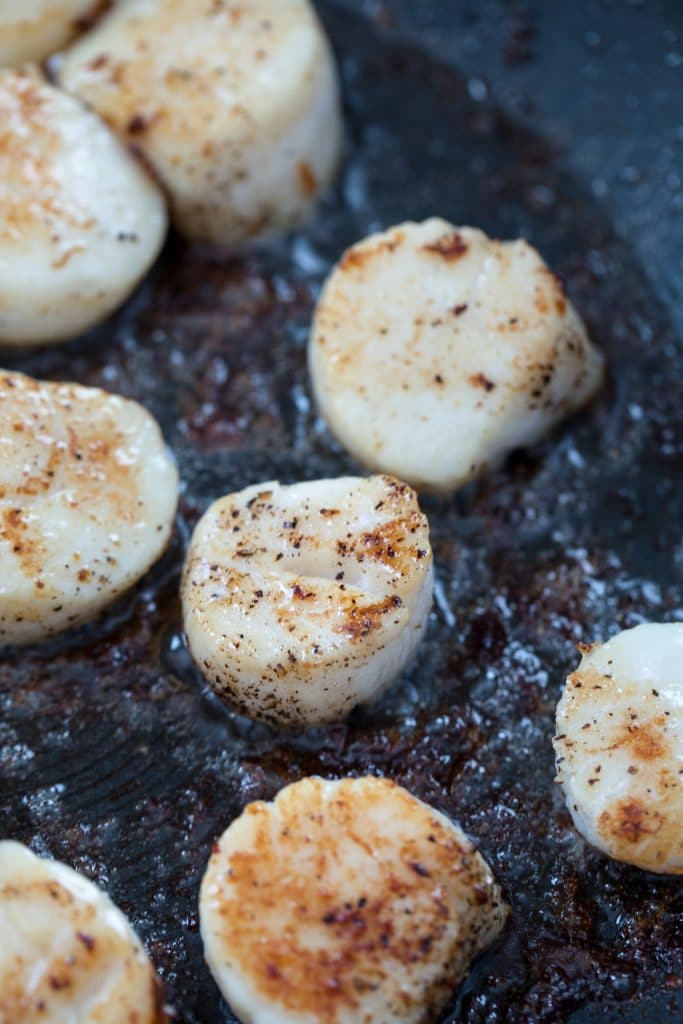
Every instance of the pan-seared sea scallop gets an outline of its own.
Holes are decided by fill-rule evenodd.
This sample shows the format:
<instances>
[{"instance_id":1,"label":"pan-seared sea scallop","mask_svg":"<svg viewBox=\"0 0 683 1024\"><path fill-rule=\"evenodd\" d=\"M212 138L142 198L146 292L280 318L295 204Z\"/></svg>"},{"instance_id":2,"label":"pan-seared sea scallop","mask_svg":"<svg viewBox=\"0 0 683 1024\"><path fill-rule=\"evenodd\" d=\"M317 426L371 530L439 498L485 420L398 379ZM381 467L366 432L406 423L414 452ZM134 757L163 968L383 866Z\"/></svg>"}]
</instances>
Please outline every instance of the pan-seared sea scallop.
<instances>
[{"instance_id":1,"label":"pan-seared sea scallop","mask_svg":"<svg viewBox=\"0 0 683 1024\"><path fill-rule=\"evenodd\" d=\"M123 914L98 887L62 863L39 858L19 843L0 841L0 1024L161 1024L169 1019L164 1008L161 986L140 942Z\"/></svg>"},{"instance_id":2,"label":"pan-seared sea scallop","mask_svg":"<svg viewBox=\"0 0 683 1024\"><path fill-rule=\"evenodd\" d=\"M368 777L336 781L308 778L284 788L272 803L254 802L226 830L214 849L200 891L200 920L206 960L226 1000L241 1021L256 1024L418 1024L435 1021L476 956L501 932L507 910L488 864L454 823L389 780Z\"/></svg>"},{"instance_id":3,"label":"pan-seared sea scallop","mask_svg":"<svg viewBox=\"0 0 683 1024\"><path fill-rule=\"evenodd\" d=\"M666 624L644 624L620 633L607 642L586 648L579 668L569 676L557 710L557 734L554 740L558 780L561 784L576 828L592 844L613 858L653 872L683 874L683 623Z\"/></svg>"},{"instance_id":4,"label":"pan-seared sea scallop","mask_svg":"<svg viewBox=\"0 0 683 1024\"><path fill-rule=\"evenodd\" d=\"M0 346L50 343L73 337L107 316L127 298L157 256L167 231L167 217L164 200L158 188L98 117L41 78L35 69L0 72Z\"/></svg>"},{"instance_id":5,"label":"pan-seared sea scallop","mask_svg":"<svg viewBox=\"0 0 683 1024\"><path fill-rule=\"evenodd\" d=\"M0 371L0 644L19 644L40 640L93 617L141 577L163 552L171 533L177 498L177 471L155 420L139 404L103 391L71 384L40 382L19 374Z\"/></svg>"},{"instance_id":6,"label":"pan-seared sea scallop","mask_svg":"<svg viewBox=\"0 0 683 1024\"><path fill-rule=\"evenodd\" d=\"M268 234L302 220L333 177L340 156L342 128L336 71L330 48L310 0L141 0L122 2L95 29L68 50L60 74L61 84L96 109L123 138L142 152L169 193L175 226L187 236L226 245Z\"/></svg>"},{"instance_id":7,"label":"pan-seared sea scallop","mask_svg":"<svg viewBox=\"0 0 683 1024\"><path fill-rule=\"evenodd\" d=\"M407 223L365 239L347 251L327 281L316 311L309 347L309 363L316 400L333 433L359 461L371 468L394 474L417 486L444 492L497 465L515 448L535 443L559 420L585 403L600 385L603 362L559 283L536 251L524 241L497 242L476 228L457 228L435 217L423 223Z\"/></svg>"},{"instance_id":8,"label":"pan-seared sea scallop","mask_svg":"<svg viewBox=\"0 0 683 1024\"><path fill-rule=\"evenodd\" d=\"M377 476L369 478L338 478L284 486L274 482L260 484L216 501L197 525L190 545L181 586L184 626L192 656L214 690L249 716L292 726L339 721L356 705L377 699L409 661L423 633L432 601L433 579L428 524L411 489L393 478Z\"/></svg>"},{"instance_id":9,"label":"pan-seared sea scallop","mask_svg":"<svg viewBox=\"0 0 683 1024\"><path fill-rule=\"evenodd\" d=\"M31 61L40 61L64 44L78 31L79 25L92 12L102 5L94 0L1 0L0 5L0 67L8 67Z\"/></svg>"}]
</instances>

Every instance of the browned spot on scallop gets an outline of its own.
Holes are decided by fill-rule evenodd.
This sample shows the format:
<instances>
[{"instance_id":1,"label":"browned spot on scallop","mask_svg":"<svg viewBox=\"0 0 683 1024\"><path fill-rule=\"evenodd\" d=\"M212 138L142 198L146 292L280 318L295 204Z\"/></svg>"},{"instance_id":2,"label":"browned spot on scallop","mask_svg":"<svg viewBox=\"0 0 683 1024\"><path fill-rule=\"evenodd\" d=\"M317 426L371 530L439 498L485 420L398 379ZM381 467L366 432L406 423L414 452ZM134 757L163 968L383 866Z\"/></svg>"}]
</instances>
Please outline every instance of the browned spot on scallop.
<instances>
[{"instance_id":1,"label":"browned spot on scallop","mask_svg":"<svg viewBox=\"0 0 683 1024\"><path fill-rule=\"evenodd\" d=\"M341 623L334 630L349 637L353 642L364 638L382 626L384 616L402 606L403 602L397 595L389 595L380 601L372 603L359 603L355 597L347 598L342 602L343 618Z\"/></svg>"},{"instance_id":2,"label":"browned spot on scallop","mask_svg":"<svg viewBox=\"0 0 683 1024\"><path fill-rule=\"evenodd\" d=\"M83 458L81 441L74 427L70 425L67 427L68 443L68 447L69 453L73 459L79 461Z\"/></svg>"},{"instance_id":3,"label":"browned spot on scallop","mask_svg":"<svg viewBox=\"0 0 683 1024\"><path fill-rule=\"evenodd\" d=\"M32 576L38 574L41 569L41 559L44 553L44 547L37 538L30 535L28 525L25 519L25 512L20 507L2 510L2 527L0 531L0 538L5 540L18 559L24 573Z\"/></svg>"},{"instance_id":4,"label":"browned spot on scallop","mask_svg":"<svg viewBox=\"0 0 683 1024\"><path fill-rule=\"evenodd\" d=\"M592 667L584 668L581 667L568 676L567 681L568 688L575 690L601 688L606 685L609 681L604 675ZM588 654L593 649L588 645L578 645L583 654Z\"/></svg>"},{"instance_id":5,"label":"browned spot on scallop","mask_svg":"<svg viewBox=\"0 0 683 1024\"><path fill-rule=\"evenodd\" d=\"M544 315L550 312L552 306L559 315L564 315L567 309L567 304L564 281L548 267L540 267L539 271L545 283L540 287L536 289L535 298L535 305L538 312Z\"/></svg>"},{"instance_id":6,"label":"browned spot on scallop","mask_svg":"<svg viewBox=\"0 0 683 1024\"><path fill-rule=\"evenodd\" d=\"M353 247L345 252L339 264L339 269L343 271L362 268L369 263L378 255L385 252L393 252L401 242L404 236L400 232L390 238L382 239L371 245Z\"/></svg>"},{"instance_id":7,"label":"browned spot on scallop","mask_svg":"<svg viewBox=\"0 0 683 1024\"><path fill-rule=\"evenodd\" d=\"M75 245L70 247L62 252L59 257L52 262L53 269L61 269L66 266L73 256L83 248L79 245Z\"/></svg>"},{"instance_id":8,"label":"browned spot on scallop","mask_svg":"<svg viewBox=\"0 0 683 1024\"><path fill-rule=\"evenodd\" d=\"M422 250L435 253L442 257L449 262L453 262L461 258L468 250L468 246L459 232L455 232L444 235L434 243L425 244Z\"/></svg>"},{"instance_id":9,"label":"browned spot on scallop","mask_svg":"<svg viewBox=\"0 0 683 1024\"><path fill-rule=\"evenodd\" d=\"M96 942L95 938L91 935L81 931L76 932L76 939L84 945L88 952L92 952L95 948Z\"/></svg>"},{"instance_id":10,"label":"browned spot on scallop","mask_svg":"<svg viewBox=\"0 0 683 1024\"><path fill-rule=\"evenodd\" d=\"M87 454L92 461L105 461L109 458L111 450L111 438L96 437L87 442Z\"/></svg>"},{"instance_id":11,"label":"browned spot on scallop","mask_svg":"<svg viewBox=\"0 0 683 1024\"><path fill-rule=\"evenodd\" d=\"M665 724L664 715L659 718L647 723L636 730L631 740L630 745L633 752L639 759L648 761L657 760L668 753L668 745L660 730Z\"/></svg>"},{"instance_id":12,"label":"browned spot on scallop","mask_svg":"<svg viewBox=\"0 0 683 1024\"><path fill-rule=\"evenodd\" d=\"M97 71L102 69L109 62L109 55L102 53L88 63L87 67L89 71Z\"/></svg>"},{"instance_id":13,"label":"browned spot on scallop","mask_svg":"<svg viewBox=\"0 0 683 1024\"><path fill-rule=\"evenodd\" d=\"M550 311L550 307L547 295L543 291L537 290L534 303L537 310L540 314L545 315Z\"/></svg>"},{"instance_id":14,"label":"browned spot on scallop","mask_svg":"<svg viewBox=\"0 0 683 1024\"><path fill-rule=\"evenodd\" d=\"M665 767L660 769L657 781L660 794L665 794L671 790L675 792L680 785L678 773L670 770Z\"/></svg>"},{"instance_id":15,"label":"browned spot on scallop","mask_svg":"<svg viewBox=\"0 0 683 1024\"><path fill-rule=\"evenodd\" d=\"M472 386L480 388L490 393L497 385L492 381L482 372L469 376L469 381Z\"/></svg>"},{"instance_id":16,"label":"browned spot on scallop","mask_svg":"<svg viewBox=\"0 0 683 1024\"><path fill-rule=\"evenodd\" d=\"M629 844L638 844L644 837L656 835L661 829L664 823L663 817L654 810L649 810L637 799L632 796L616 803L609 808L602 812L598 821L598 830L606 839L622 840Z\"/></svg>"},{"instance_id":17,"label":"browned spot on scallop","mask_svg":"<svg viewBox=\"0 0 683 1024\"><path fill-rule=\"evenodd\" d=\"M63 989L66 989L72 986L72 979L67 975L59 976L61 975L54 975L49 977L49 986L54 991L59 991Z\"/></svg>"},{"instance_id":18,"label":"browned spot on scallop","mask_svg":"<svg viewBox=\"0 0 683 1024\"><path fill-rule=\"evenodd\" d=\"M248 237L254 238L264 232L271 222L273 218L273 213L272 209L264 209L244 224L245 232Z\"/></svg>"},{"instance_id":19,"label":"browned spot on scallop","mask_svg":"<svg viewBox=\"0 0 683 1024\"><path fill-rule=\"evenodd\" d=\"M340 270L345 271L360 268L372 259L375 251L367 248L363 249L359 248L352 248L347 251L342 258L339 265Z\"/></svg>"},{"instance_id":20,"label":"browned spot on scallop","mask_svg":"<svg viewBox=\"0 0 683 1024\"><path fill-rule=\"evenodd\" d=\"M52 443L47 463L42 471L25 476L21 484L16 487L16 494L22 496L36 496L50 490L59 464L63 456L63 448L58 444Z\"/></svg>"},{"instance_id":21,"label":"browned spot on scallop","mask_svg":"<svg viewBox=\"0 0 683 1024\"><path fill-rule=\"evenodd\" d=\"M297 171L300 188L304 196L311 198L316 194L318 186L317 179L309 163L305 161L301 161L298 165Z\"/></svg>"},{"instance_id":22,"label":"browned spot on scallop","mask_svg":"<svg viewBox=\"0 0 683 1024\"><path fill-rule=\"evenodd\" d=\"M669 746L662 732L666 724L666 716L662 715L639 724L635 718L629 718L625 723L617 740L602 750L613 750L628 747L635 756L644 761L653 761L666 756L669 751ZM604 677L600 677L604 681Z\"/></svg>"},{"instance_id":23,"label":"browned spot on scallop","mask_svg":"<svg viewBox=\"0 0 683 1024\"><path fill-rule=\"evenodd\" d=\"M126 125L126 130L129 135L138 136L143 134L147 131L151 124L150 119L141 114L136 114L131 117Z\"/></svg>"},{"instance_id":24,"label":"browned spot on scallop","mask_svg":"<svg viewBox=\"0 0 683 1024\"><path fill-rule=\"evenodd\" d=\"M5 536L9 538L26 529L26 526L23 520L23 514L21 509L7 509L2 512L4 526Z\"/></svg>"},{"instance_id":25,"label":"browned spot on scallop","mask_svg":"<svg viewBox=\"0 0 683 1024\"><path fill-rule=\"evenodd\" d=\"M415 545L411 543L412 537L425 528L425 518L419 511L414 511L410 515L389 520L373 530L364 532L355 546L355 557L360 560L367 556L376 561L387 563L400 572L410 569L415 553Z\"/></svg>"},{"instance_id":26,"label":"browned spot on scallop","mask_svg":"<svg viewBox=\"0 0 683 1024\"><path fill-rule=\"evenodd\" d=\"M102 424L99 432L94 431L91 435L81 435L76 439L79 446L74 457L79 466L76 471L77 483L77 496L82 507L107 500L109 510L122 520L131 522L139 515L137 474L138 466L120 460L116 455L117 444L123 441L113 426L108 430L106 424Z\"/></svg>"}]
</instances>

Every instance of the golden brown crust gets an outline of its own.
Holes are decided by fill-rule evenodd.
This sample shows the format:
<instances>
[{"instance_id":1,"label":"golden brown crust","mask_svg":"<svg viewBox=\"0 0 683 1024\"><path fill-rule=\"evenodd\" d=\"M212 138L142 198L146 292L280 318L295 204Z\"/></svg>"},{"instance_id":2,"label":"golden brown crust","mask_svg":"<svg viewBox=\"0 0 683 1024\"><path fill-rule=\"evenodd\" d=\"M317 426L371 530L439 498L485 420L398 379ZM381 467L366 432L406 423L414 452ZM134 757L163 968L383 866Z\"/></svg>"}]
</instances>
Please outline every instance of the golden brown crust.
<instances>
[{"instance_id":1,"label":"golden brown crust","mask_svg":"<svg viewBox=\"0 0 683 1024\"><path fill-rule=\"evenodd\" d=\"M477 852L447 821L389 780L367 778L330 783L309 778L282 791L273 806L259 802L248 806L239 822L240 837L230 829L217 845L201 898L216 907L202 931L212 931L214 948L224 950L230 963L247 978L256 998L322 1024L390 1019L376 1014L376 992L383 993L397 1020L432 1021L464 971L495 918L499 927L504 916L498 891Z\"/></svg>"}]
</instances>

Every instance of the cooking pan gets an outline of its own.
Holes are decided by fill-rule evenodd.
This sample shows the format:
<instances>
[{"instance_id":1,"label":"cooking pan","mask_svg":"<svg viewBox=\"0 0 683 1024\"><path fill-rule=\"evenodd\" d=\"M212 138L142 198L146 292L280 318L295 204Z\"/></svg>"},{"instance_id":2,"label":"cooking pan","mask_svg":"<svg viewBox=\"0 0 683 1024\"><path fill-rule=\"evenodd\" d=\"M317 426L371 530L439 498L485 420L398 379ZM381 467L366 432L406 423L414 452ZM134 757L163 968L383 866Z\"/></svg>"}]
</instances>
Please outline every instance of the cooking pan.
<instances>
[{"instance_id":1,"label":"cooking pan","mask_svg":"<svg viewBox=\"0 0 683 1024\"><path fill-rule=\"evenodd\" d=\"M578 662L576 646L646 620L683 619L683 357L672 305L677 249L675 188L665 195L654 184L676 175L676 140L657 136L657 124L676 124L665 85L675 91L678 5L582 2L538 6L397 1L389 4L320 4L342 68L348 124L347 158L338 185L313 224L273 245L235 257L172 238L151 277L115 320L58 350L2 355L3 364L41 377L76 380L136 397L157 416L178 459L183 485L175 537L165 557L139 585L95 623L42 646L0 651L0 832L73 865L109 890L142 935L183 1023L234 1022L203 963L197 916L198 886L212 843L249 800L270 798L289 782L311 773L332 777L370 772L392 777L460 823L479 845L503 885L513 913L502 938L478 960L443 1020L449 1022L657 1022L683 1019L683 899L680 880L648 874L603 858L576 836L553 778L553 714L565 676ZM212 498L263 479L291 481L358 470L315 415L305 369L307 328L321 281L344 247L375 228L435 213L501 237L526 235L559 273L609 362L609 379L599 399L542 445L448 499L427 498L438 577L436 603L419 659L381 703L336 726L283 734L235 715L208 693L185 651L177 594L181 562L190 531ZM617 44L638 52L641 19L656 26L658 44L643 33L644 74L654 91L640 96L633 129L610 146L632 79ZM612 186L617 141L633 180ZM654 145L673 154L671 168L648 160ZM645 184L651 199L639 208L637 189ZM638 180L638 153L649 166Z\"/></svg>"}]
</instances>

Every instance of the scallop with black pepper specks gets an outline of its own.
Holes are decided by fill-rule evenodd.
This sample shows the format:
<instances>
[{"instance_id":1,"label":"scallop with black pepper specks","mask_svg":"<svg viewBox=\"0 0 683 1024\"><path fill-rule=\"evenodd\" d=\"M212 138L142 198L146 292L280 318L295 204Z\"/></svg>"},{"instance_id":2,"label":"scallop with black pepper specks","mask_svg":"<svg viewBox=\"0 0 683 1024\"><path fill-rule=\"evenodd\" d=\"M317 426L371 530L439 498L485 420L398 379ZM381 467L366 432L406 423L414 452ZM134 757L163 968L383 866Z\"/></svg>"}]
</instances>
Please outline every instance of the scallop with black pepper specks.
<instances>
[{"instance_id":1,"label":"scallop with black pepper specks","mask_svg":"<svg viewBox=\"0 0 683 1024\"><path fill-rule=\"evenodd\" d=\"M683 623L649 623L621 632L606 643L586 647L579 668L569 676L557 710L557 734L554 739L557 764L557 779L561 784L575 825L585 838L611 857L654 872L683 874Z\"/></svg>"},{"instance_id":2,"label":"scallop with black pepper specks","mask_svg":"<svg viewBox=\"0 0 683 1024\"><path fill-rule=\"evenodd\" d=\"M378 476L368 478L338 478L284 486L274 482L259 484L214 502L197 526L190 546L181 584L184 623L191 654L212 687L247 715L290 726L341 720L358 704L376 699L409 661L423 634L432 599L433 579L428 523L411 488L393 478Z\"/></svg>"},{"instance_id":3,"label":"scallop with black pepper specks","mask_svg":"<svg viewBox=\"0 0 683 1024\"><path fill-rule=\"evenodd\" d=\"M239 1019L250 1024L427 1024L435 1020L476 957L500 932L508 912L488 864L455 824L390 780L366 777L333 781L308 777L283 789L272 803L252 803L228 828L215 847L200 889L200 916L205 955L217 983Z\"/></svg>"},{"instance_id":4,"label":"scallop with black pepper specks","mask_svg":"<svg viewBox=\"0 0 683 1024\"><path fill-rule=\"evenodd\" d=\"M533 248L524 241L498 242L473 227L458 227L434 217L420 224L406 223L366 239L348 249L328 280L317 308L309 346L309 362L315 397L333 432L357 459L372 469L392 473L418 487L445 492L498 465L511 450L537 442L552 426L592 397L601 382L603 362L560 283Z\"/></svg>"}]
</instances>

